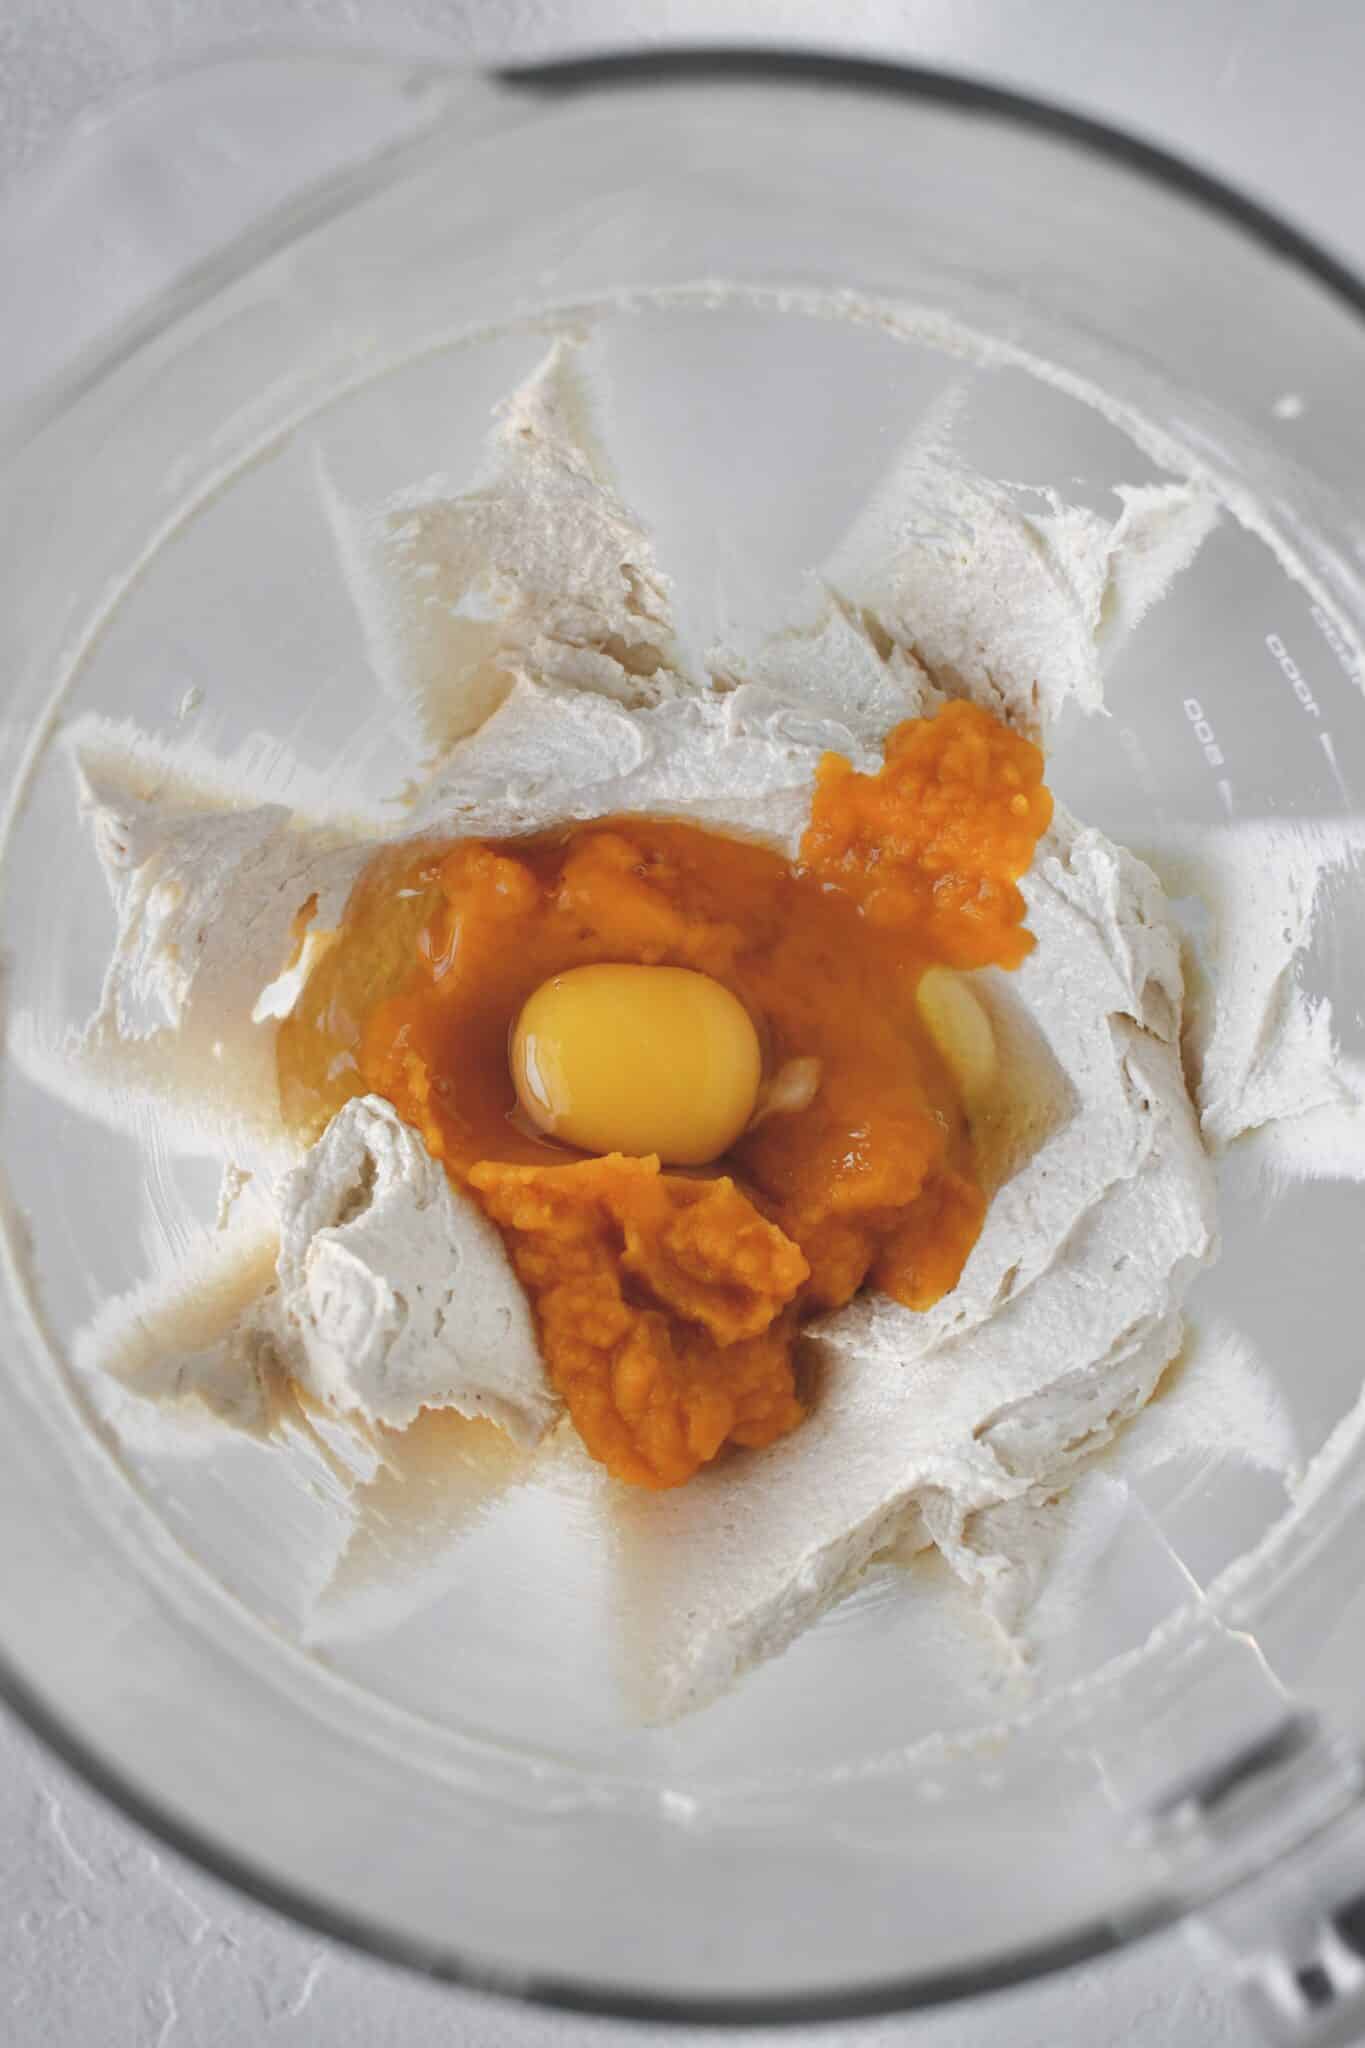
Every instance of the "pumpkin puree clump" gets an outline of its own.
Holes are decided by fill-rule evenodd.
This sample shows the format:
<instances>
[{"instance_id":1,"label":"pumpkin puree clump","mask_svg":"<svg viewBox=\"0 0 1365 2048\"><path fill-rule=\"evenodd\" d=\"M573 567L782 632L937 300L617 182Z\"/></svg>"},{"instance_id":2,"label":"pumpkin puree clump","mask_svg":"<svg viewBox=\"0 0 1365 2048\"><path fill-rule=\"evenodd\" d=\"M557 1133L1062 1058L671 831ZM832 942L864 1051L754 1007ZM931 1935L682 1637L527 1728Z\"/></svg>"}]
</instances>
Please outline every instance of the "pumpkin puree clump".
<instances>
[{"instance_id":1,"label":"pumpkin puree clump","mask_svg":"<svg viewBox=\"0 0 1365 2048\"><path fill-rule=\"evenodd\" d=\"M684 823L641 817L611 818L513 841L412 842L380 853L357 882L339 937L319 961L277 1041L283 1108L297 1131L313 1137L352 1095L383 1094L498 1226L533 1307L548 1371L588 1449L621 1479L656 1488L681 1484L729 1444L759 1448L795 1428L805 1412L795 1364L800 1325L872 1284L912 1308L926 1308L955 1285L985 1213L959 1089L916 1011L915 986L927 966L1017 966L1032 945L1016 885L1052 815L1039 750L977 706L950 702L933 719L907 721L888 737L882 771L862 776L838 755L823 757L800 861ZM751 1013L770 1077L791 1060L818 1061L819 1085L808 1106L756 1122L714 1167L665 1173L656 1157L586 1156L539 1134L517 1108L508 1039L526 998L552 975L599 961L690 967L727 986Z\"/></svg>"}]
</instances>

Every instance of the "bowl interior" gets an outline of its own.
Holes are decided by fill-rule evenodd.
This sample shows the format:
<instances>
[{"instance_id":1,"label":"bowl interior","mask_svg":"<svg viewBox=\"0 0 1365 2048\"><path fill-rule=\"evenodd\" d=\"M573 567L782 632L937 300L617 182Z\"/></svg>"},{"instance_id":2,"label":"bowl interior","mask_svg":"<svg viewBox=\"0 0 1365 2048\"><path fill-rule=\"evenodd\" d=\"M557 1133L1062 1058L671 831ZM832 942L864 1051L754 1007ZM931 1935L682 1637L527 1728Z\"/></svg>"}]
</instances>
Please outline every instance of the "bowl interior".
<instances>
[{"instance_id":1,"label":"bowl interior","mask_svg":"<svg viewBox=\"0 0 1365 2048\"><path fill-rule=\"evenodd\" d=\"M23 526L4 578L15 694L6 717L10 823L0 880L9 1019L49 1061L10 1060L2 1106L15 1338L0 1369L16 1421L8 1516L23 1569L4 1654L103 1765L209 1851L394 1952L589 1996L825 1999L893 1982L931 1992L1089 1929L1121 1930L1151 1909L1151 1872L1132 1850L1122 1781L1139 1724L1155 1737L1154 1786L1242 1736L1191 1675L1241 1658L1251 1600L1275 1646L1243 1693L1248 1728L1284 1693L1336 1707L1328 1649L1350 1613L1347 1536L1328 1563L1281 1534L1302 1470L1350 1420L1360 1387L1353 1273L1365 1202L1348 1147L1225 1165L1221 1257L1191 1297L1192 1350L1138 1430L1158 1433L1158 1455L1087 1474L1071 1508L1077 1543L1043 1603L1027 1670L936 1556L877 1564L820 1625L716 1705L671 1727L642 1729L624 1709L608 1649L629 1563L568 1484L517 1487L464 1521L436 1440L418 1483L386 1492L358 1567L344 1506L315 1463L203 1428L169 1428L81 1362L108 1306L214 1231L221 1161L61 1085L51 1052L96 1003L114 922L58 739L61 722L92 710L249 766L282 802L319 787L382 801L412 770L326 510L329 493L372 504L439 474L461 488L478 468L491 410L566 327L580 332L619 491L654 533L690 650L809 617L813 581L912 435L939 418L980 471L1109 510L1113 485L1201 473L1228 508L1194 565L1110 664L1106 715L1063 727L1048 778L1074 812L1141 852L1192 828L1337 834L1304 983L1331 1003L1345 1056L1359 1056L1365 900L1349 883L1365 757L1358 659L1360 502L1342 494L1365 347L1357 317L1234 225L1146 175L987 112L769 82L500 102L494 118L441 136L277 248L249 249L12 452L3 487ZM1197 1369L1228 1405L1161 1454L1159 1437ZM1244 319L1253 288L1259 325L1234 369L1216 343L1219 317ZM1349 1457L1311 1512L1340 1527ZM560 176L528 207L527 142ZM1123 219L1121 278L1108 274L1104 220ZM885 1909L892 1889L916 1902L909 1928ZM1014 234L994 217L1008 185Z\"/></svg>"}]
</instances>

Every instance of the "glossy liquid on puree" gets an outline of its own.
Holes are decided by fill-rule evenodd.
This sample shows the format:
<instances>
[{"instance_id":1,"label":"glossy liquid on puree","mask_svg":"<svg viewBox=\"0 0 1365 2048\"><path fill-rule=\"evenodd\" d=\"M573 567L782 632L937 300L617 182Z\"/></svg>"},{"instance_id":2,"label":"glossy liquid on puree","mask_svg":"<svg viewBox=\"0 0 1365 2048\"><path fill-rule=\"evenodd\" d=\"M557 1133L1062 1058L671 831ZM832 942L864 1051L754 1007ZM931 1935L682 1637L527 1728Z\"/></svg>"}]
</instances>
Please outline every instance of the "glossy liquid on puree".
<instances>
[{"instance_id":1,"label":"glossy liquid on puree","mask_svg":"<svg viewBox=\"0 0 1365 2048\"><path fill-rule=\"evenodd\" d=\"M499 1227L533 1307L547 1369L588 1449L621 1479L655 1488L681 1484L729 1444L759 1448L797 1426L805 1410L795 1354L802 1321L847 1302L865 1282L919 1310L954 1286L984 1216L961 1091L920 1014L917 985L929 967L1017 966L1032 945L1016 886L1052 813L1038 750L978 706L955 702L890 734L881 772L863 776L834 754L823 760L799 861L682 822L636 817L599 820L516 841L415 841L380 853L356 885L341 928L279 1032L282 1106L294 1129L311 1139L351 1095L385 1095ZM737 997L754 1021L769 1076L793 1060L818 1061L819 1086L808 1106L758 1122L713 1167L664 1173L656 1156L584 1155L541 1135L518 1109L508 1040L529 996L554 975L602 961L683 967L707 975Z\"/></svg>"}]
</instances>

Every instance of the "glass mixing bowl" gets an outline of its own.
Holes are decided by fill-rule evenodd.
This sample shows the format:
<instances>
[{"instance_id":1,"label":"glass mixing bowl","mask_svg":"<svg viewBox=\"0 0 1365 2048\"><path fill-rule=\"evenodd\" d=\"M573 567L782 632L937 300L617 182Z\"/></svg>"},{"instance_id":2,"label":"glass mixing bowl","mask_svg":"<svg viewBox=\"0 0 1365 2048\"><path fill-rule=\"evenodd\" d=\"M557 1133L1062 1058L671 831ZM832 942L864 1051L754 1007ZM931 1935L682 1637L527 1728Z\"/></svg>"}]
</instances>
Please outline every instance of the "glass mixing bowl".
<instances>
[{"instance_id":1,"label":"glass mixing bowl","mask_svg":"<svg viewBox=\"0 0 1365 2048\"><path fill-rule=\"evenodd\" d=\"M376 497L437 470L468 475L496 400L566 324L592 327L623 493L654 527L692 638L776 606L831 546L915 419L953 385L964 450L981 469L1100 505L1110 482L1201 473L1230 509L1193 568L1112 667L1108 717L1064 730L1049 778L1080 815L1139 847L1186 822L1350 819L1365 778L1365 294L1287 228L1168 158L1068 116L947 80L843 63L725 57L591 63L481 82L372 69L395 101L420 87L413 131L265 218L33 397L11 424L0 467L5 826L0 907L9 1011L54 1030L89 1013L111 940L110 912L54 739L68 717L91 709L267 760L272 742L391 788L403 771L318 499L319 462L351 492ZM3 1095L5 1342L0 1360L0 1661L7 1696L66 1756L162 1835L298 1918L421 1968L525 1997L609 2012L727 2020L848 2015L965 1995L1091 1956L1181 1916L1236 1963L1286 2037L1337 2025L1361 1980L1360 1746L1365 1729L1365 1498L1357 1273L1365 1193L1352 1175L1227 1190L1223 1255L1190 1304L1197 1323L1232 1322L1270 1363L1309 1478L1300 1483L1203 1453L1121 1485L1092 1586L1025 1693L992 1680L992 1647L964 1595L955 1613L982 1682L950 1683L917 1628L919 1572L880 1567L817 1628L716 1706L672 1728L639 1730L619 1716L600 1670L608 1575L569 1499L516 1494L382 1626L318 1640L306 1618L334 1526L327 1498L257 1447L210 1434L172 1452L80 1364L81 1337L105 1302L212 1225L218 1168L65 1101L11 1059ZM85 135L80 228L151 232L174 199L156 155L178 123L223 121L225 178L261 110L337 102L337 72L291 62L162 82L134 123ZM1338 888L1305 971L1355 1053L1361 1030L1362 902ZM59 270L63 244L44 225L27 256Z\"/></svg>"}]
</instances>

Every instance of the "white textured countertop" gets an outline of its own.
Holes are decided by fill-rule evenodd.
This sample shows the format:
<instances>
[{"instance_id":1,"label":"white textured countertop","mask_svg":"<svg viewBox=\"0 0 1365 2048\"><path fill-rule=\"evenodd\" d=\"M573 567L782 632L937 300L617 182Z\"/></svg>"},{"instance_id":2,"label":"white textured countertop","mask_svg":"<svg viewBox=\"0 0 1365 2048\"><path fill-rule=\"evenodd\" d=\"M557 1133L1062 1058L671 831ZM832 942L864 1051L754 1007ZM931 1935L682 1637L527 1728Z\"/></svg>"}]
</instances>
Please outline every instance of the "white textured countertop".
<instances>
[{"instance_id":1,"label":"white textured countertop","mask_svg":"<svg viewBox=\"0 0 1365 2048\"><path fill-rule=\"evenodd\" d=\"M90 1793L13 1724L0 1721L0 2040L6 2048L439 2048L661 2048L722 2038L692 2030L648 2029L529 2012L423 1982L333 1946L246 1902L157 1845ZM1086 1969L1062 1980L908 2021L779 2032L765 2029L735 2037L755 2048L893 2048L1237 2048L1249 2038L1230 1992L1198 1982L1178 1941L1163 1940L1113 1966Z\"/></svg>"},{"instance_id":2,"label":"white textured countertop","mask_svg":"<svg viewBox=\"0 0 1365 2048\"><path fill-rule=\"evenodd\" d=\"M428 2048L621 2048L704 2037L526 2013L417 1981L330 1945L244 1902L149 1840L89 1792L13 1724L0 1717L0 2048L298 2048ZM1142 0L748 0L741 40L822 46L940 66L1074 105L1184 153L1246 189L1365 269L1360 82L1365 76L1365 7L1355 0ZM364 8L356 0L8 0L0 15L0 185L47 151L66 125L140 69L230 46L359 47L488 63L629 45L736 41L739 18L731 0L491 0L400 0ZM1249 2030L1227 1987L1200 1982L1178 1937L1168 1937L1060 1980L912 2020L743 2038L848 2048L1118 2048L1212 2048L1249 2041ZM0 336L0 392L14 383L17 344ZM117 296L117 280L101 276L84 288Z\"/></svg>"}]
</instances>

